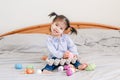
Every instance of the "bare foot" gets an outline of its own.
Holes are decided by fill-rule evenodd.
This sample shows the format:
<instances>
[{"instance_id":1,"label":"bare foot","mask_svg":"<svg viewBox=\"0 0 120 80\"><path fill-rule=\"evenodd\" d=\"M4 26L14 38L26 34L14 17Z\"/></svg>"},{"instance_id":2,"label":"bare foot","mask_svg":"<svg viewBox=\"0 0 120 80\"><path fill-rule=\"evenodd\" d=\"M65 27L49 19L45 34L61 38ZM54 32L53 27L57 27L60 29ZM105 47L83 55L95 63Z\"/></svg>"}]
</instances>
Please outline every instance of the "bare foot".
<instances>
[{"instance_id":1,"label":"bare foot","mask_svg":"<svg viewBox=\"0 0 120 80\"><path fill-rule=\"evenodd\" d=\"M78 66L79 71L80 70L84 70L88 65L85 63L84 63Z\"/></svg>"},{"instance_id":2,"label":"bare foot","mask_svg":"<svg viewBox=\"0 0 120 80\"><path fill-rule=\"evenodd\" d=\"M51 74L52 72L47 70L43 70L43 72L41 73L46 74Z\"/></svg>"}]
</instances>

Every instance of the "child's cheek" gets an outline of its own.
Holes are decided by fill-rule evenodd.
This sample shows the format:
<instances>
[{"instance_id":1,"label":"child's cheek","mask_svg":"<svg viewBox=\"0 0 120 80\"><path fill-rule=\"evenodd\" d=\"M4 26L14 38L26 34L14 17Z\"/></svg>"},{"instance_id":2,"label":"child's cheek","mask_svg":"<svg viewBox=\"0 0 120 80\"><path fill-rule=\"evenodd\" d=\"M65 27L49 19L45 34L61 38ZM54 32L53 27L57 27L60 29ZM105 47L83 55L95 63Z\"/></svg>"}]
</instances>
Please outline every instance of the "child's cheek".
<instances>
[{"instance_id":1,"label":"child's cheek","mask_svg":"<svg viewBox=\"0 0 120 80\"><path fill-rule=\"evenodd\" d=\"M63 32L64 31L58 28L59 33L62 34Z\"/></svg>"},{"instance_id":2,"label":"child's cheek","mask_svg":"<svg viewBox=\"0 0 120 80\"><path fill-rule=\"evenodd\" d=\"M56 26L54 25L51 26L51 30L53 33L55 28L56 30Z\"/></svg>"},{"instance_id":3,"label":"child's cheek","mask_svg":"<svg viewBox=\"0 0 120 80\"><path fill-rule=\"evenodd\" d=\"M52 27L54 29L58 27L53 24Z\"/></svg>"}]
</instances>

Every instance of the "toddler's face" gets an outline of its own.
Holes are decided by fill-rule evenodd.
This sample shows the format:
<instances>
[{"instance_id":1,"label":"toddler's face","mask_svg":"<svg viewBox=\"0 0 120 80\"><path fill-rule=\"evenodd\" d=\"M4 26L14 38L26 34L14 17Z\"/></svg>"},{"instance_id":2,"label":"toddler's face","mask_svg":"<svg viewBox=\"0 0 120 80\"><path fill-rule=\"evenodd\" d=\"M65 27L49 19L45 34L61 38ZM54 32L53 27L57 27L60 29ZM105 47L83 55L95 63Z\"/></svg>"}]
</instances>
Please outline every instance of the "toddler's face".
<instances>
[{"instance_id":1,"label":"toddler's face","mask_svg":"<svg viewBox=\"0 0 120 80\"><path fill-rule=\"evenodd\" d=\"M59 35L63 34L64 31L66 27L66 24L65 23L61 21L57 21L57 22L52 23L51 27L51 31L54 36L61 36Z\"/></svg>"}]
</instances>

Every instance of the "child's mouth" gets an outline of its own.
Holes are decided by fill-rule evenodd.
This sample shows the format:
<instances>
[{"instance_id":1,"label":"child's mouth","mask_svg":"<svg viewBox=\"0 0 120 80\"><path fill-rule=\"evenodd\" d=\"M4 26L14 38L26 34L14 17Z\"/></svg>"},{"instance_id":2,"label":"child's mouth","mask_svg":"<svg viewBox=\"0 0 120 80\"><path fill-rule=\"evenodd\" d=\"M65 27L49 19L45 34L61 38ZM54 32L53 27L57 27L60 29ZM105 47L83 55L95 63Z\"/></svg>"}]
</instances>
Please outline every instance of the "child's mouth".
<instances>
[{"instance_id":1,"label":"child's mouth","mask_svg":"<svg viewBox=\"0 0 120 80\"><path fill-rule=\"evenodd\" d=\"M60 33L58 31L54 29L53 31L56 33Z\"/></svg>"}]
</instances>

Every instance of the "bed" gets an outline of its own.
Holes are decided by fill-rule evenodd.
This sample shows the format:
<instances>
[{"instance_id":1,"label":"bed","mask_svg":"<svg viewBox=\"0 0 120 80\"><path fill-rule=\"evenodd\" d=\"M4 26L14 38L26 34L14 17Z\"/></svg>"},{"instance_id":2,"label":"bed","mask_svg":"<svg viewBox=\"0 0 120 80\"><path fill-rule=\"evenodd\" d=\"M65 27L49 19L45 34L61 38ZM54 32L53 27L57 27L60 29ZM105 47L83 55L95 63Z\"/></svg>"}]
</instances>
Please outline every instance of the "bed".
<instances>
[{"instance_id":1,"label":"bed","mask_svg":"<svg viewBox=\"0 0 120 80\"><path fill-rule=\"evenodd\" d=\"M46 24L41 24L33 26L29 26L25 28L20 29L8 32L0 35L0 79L3 80L54 80L103 80L120 80L120 29L119 27L101 24L84 22L71 22L71 26L76 28L78 32L77 36L73 34L71 35L69 34L69 30L65 31L65 33L69 35L72 39L76 45L78 49L79 55L81 58L81 62L92 63L96 64L96 69L92 71L80 71L75 73L71 76L66 76L65 72L58 72L56 69L53 74L40 74L36 73L37 69L42 69L46 63L46 62L40 59L44 55L48 55L48 51L46 47L45 41L49 35L50 33L49 29L50 25L50 23ZM25 67L29 65L33 65L35 73L33 74L25 74ZM23 68L24 69L18 70L15 69L15 64L16 64L18 63L22 64Z\"/></svg>"}]
</instances>

